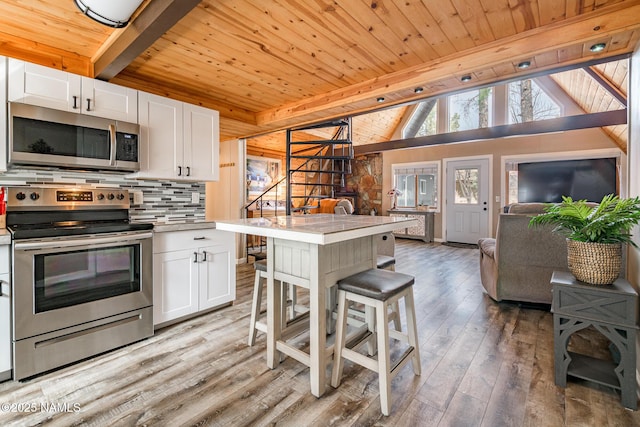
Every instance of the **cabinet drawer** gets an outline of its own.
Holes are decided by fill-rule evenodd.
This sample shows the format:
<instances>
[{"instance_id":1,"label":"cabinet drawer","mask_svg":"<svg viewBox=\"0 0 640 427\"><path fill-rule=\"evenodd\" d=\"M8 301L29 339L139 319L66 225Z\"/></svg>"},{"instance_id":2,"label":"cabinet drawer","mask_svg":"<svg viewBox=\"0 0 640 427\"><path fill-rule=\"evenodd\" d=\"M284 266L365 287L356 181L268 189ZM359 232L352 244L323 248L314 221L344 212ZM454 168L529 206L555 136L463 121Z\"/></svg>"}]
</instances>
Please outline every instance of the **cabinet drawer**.
<instances>
[{"instance_id":1,"label":"cabinet drawer","mask_svg":"<svg viewBox=\"0 0 640 427\"><path fill-rule=\"evenodd\" d=\"M189 249L195 249L217 243L223 242L225 238L233 238L233 234L213 229L202 229L198 230L172 231L159 233L154 233L153 252L158 253L166 252Z\"/></svg>"}]
</instances>

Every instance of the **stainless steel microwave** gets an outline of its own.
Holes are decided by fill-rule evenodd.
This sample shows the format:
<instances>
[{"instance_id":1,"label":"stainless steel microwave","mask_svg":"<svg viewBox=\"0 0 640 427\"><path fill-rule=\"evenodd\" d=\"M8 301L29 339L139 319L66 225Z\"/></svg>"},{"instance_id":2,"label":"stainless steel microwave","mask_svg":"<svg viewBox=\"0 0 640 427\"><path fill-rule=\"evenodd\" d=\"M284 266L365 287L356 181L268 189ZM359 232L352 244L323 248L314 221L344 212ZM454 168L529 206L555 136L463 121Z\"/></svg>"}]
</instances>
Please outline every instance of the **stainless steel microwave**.
<instances>
[{"instance_id":1,"label":"stainless steel microwave","mask_svg":"<svg viewBox=\"0 0 640 427\"><path fill-rule=\"evenodd\" d=\"M130 123L18 103L9 103L9 133L8 162L12 165L26 165L55 166L80 169L89 169L135 171L139 170L139 125Z\"/></svg>"}]
</instances>

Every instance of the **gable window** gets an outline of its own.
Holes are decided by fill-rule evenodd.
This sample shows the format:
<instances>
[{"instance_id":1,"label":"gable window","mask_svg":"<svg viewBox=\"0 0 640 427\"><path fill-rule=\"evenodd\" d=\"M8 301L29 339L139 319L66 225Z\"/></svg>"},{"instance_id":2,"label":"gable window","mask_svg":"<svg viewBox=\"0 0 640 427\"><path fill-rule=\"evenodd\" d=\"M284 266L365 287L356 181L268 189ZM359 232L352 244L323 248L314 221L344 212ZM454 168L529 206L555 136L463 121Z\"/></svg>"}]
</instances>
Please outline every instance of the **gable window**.
<instances>
[{"instance_id":1,"label":"gable window","mask_svg":"<svg viewBox=\"0 0 640 427\"><path fill-rule=\"evenodd\" d=\"M438 133L437 128L438 107L437 99L431 99L421 102L416 106L407 125L403 130L403 138L411 138L423 136L434 135Z\"/></svg>"},{"instance_id":2,"label":"gable window","mask_svg":"<svg viewBox=\"0 0 640 427\"><path fill-rule=\"evenodd\" d=\"M401 193L397 198L397 208L416 208L422 206L434 208L439 211L438 187L439 183L439 162L425 162L423 163L417 163L397 164L392 166L394 188L398 189Z\"/></svg>"},{"instance_id":3,"label":"gable window","mask_svg":"<svg viewBox=\"0 0 640 427\"><path fill-rule=\"evenodd\" d=\"M533 79L528 79L519 81L508 83L508 122L511 124L528 122L548 119L560 117L562 112L560 107Z\"/></svg>"},{"instance_id":4,"label":"gable window","mask_svg":"<svg viewBox=\"0 0 640 427\"><path fill-rule=\"evenodd\" d=\"M488 87L452 95L448 97L448 122L449 132L461 131L489 127L493 125L493 88Z\"/></svg>"}]
</instances>

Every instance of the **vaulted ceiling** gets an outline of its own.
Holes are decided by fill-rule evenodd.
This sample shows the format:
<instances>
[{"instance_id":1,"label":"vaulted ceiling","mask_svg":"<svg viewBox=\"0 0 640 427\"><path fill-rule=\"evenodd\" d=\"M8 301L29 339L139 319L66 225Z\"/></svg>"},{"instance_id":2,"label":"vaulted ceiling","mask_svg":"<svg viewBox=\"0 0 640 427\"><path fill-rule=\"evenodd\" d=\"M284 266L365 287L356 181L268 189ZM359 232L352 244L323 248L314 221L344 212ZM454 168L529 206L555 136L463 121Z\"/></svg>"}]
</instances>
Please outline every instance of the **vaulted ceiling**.
<instances>
[{"instance_id":1,"label":"vaulted ceiling","mask_svg":"<svg viewBox=\"0 0 640 427\"><path fill-rule=\"evenodd\" d=\"M294 126L406 104L428 97L479 85L559 69L632 52L640 39L640 0L351 0L342 2L326 0L145 0L126 29L113 30L83 16L71 0L0 0L0 54L111 81L126 86L217 109L221 115L221 139L259 135ZM588 48L596 43L607 43L604 51L594 53ZM521 61L531 61L531 67L522 71L516 66ZM471 76L470 82L461 83L461 76Z\"/></svg>"}]
</instances>

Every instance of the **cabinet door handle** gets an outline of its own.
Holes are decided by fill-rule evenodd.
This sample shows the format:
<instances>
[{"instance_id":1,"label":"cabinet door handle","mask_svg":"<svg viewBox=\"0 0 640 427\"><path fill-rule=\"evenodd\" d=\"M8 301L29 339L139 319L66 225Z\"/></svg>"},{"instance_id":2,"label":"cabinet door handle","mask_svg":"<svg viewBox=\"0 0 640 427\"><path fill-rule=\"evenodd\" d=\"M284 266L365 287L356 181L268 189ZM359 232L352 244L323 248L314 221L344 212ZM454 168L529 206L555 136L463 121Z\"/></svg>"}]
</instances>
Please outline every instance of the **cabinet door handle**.
<instances>
[{"instance_id":1,"label":"cabinet door handle","mask_svg":"<svg viewBox=\"0 0 640 427\"><path fill-rule=\"evenodd\" d=\"M204 240L207 238L203 236L201 237L194 237L193 240Z\"/></svg>"},{"instance_id":2,"label":"cabinet door handle","mask_svg":"<svg viewBox=\"0 0 640 427\"><path fill-rule=\"evenodd\" d=\"M202 261L205 262L207 261L207 253L208 252L204 251L202 253L203 256Z\"/></svg>"},{"instance_id":3,"label":"cabinet door handle","mask_svg":"<svg viewBox=\"0 0 640 427\"><path fill-rule=\"evenodd\" d=\"M1 281L0 282L0 296L3 296L10 297L10 293L5 293L4 290L4 285L9 285L9 282L3 280Z\"/></svg>"},{"instance_id":4,"label":"cabinet door handle","mask_svg":"<svg viewBox=\"0 0 640 427\"><path fill-rule=\"evenodd\" d=\"M78 109L77 102L78 97L77 96L73 96L73 107L71 108L76 109Z\"/></svg>"},{"instance_id":5,"label":"cabinet door handle","mask_svg":"<svg viewBox=\"0 0 640 427\"><path fill-rule=\"evenodd\" d=\"M91 111L91 99L89 98L85 99L87 100L87 110L85 111Z\"/></svg>"},{"instance_id":6,"label":"cabinet door handle","mask_svg":"<svg viewBox=\"0 0 640 427\"><path fill-rule=\"evenodd\" d=\"M194 263L198 263L198 252L194 252Z\"/></svg>"},{"instance_id":7,"label":"cabinet door handle","mask_svg":"<svg viewBox=\"0 0 640 427\"><path fill-rule=\"evenodd\" d=\"M187 166L186 168L187 174L186 172L186 176L190 176L190 167Z\"/></svg>"},{"instance_id":8,"label":"cabinet door handle","mask_svg":"<svg viewBox=\"0 0 640 427\"><path fill-rule=\"evenodd\" d=\"M182 166L178 166L178 176L182 176Z\"/></svg>"}]
</instances>

